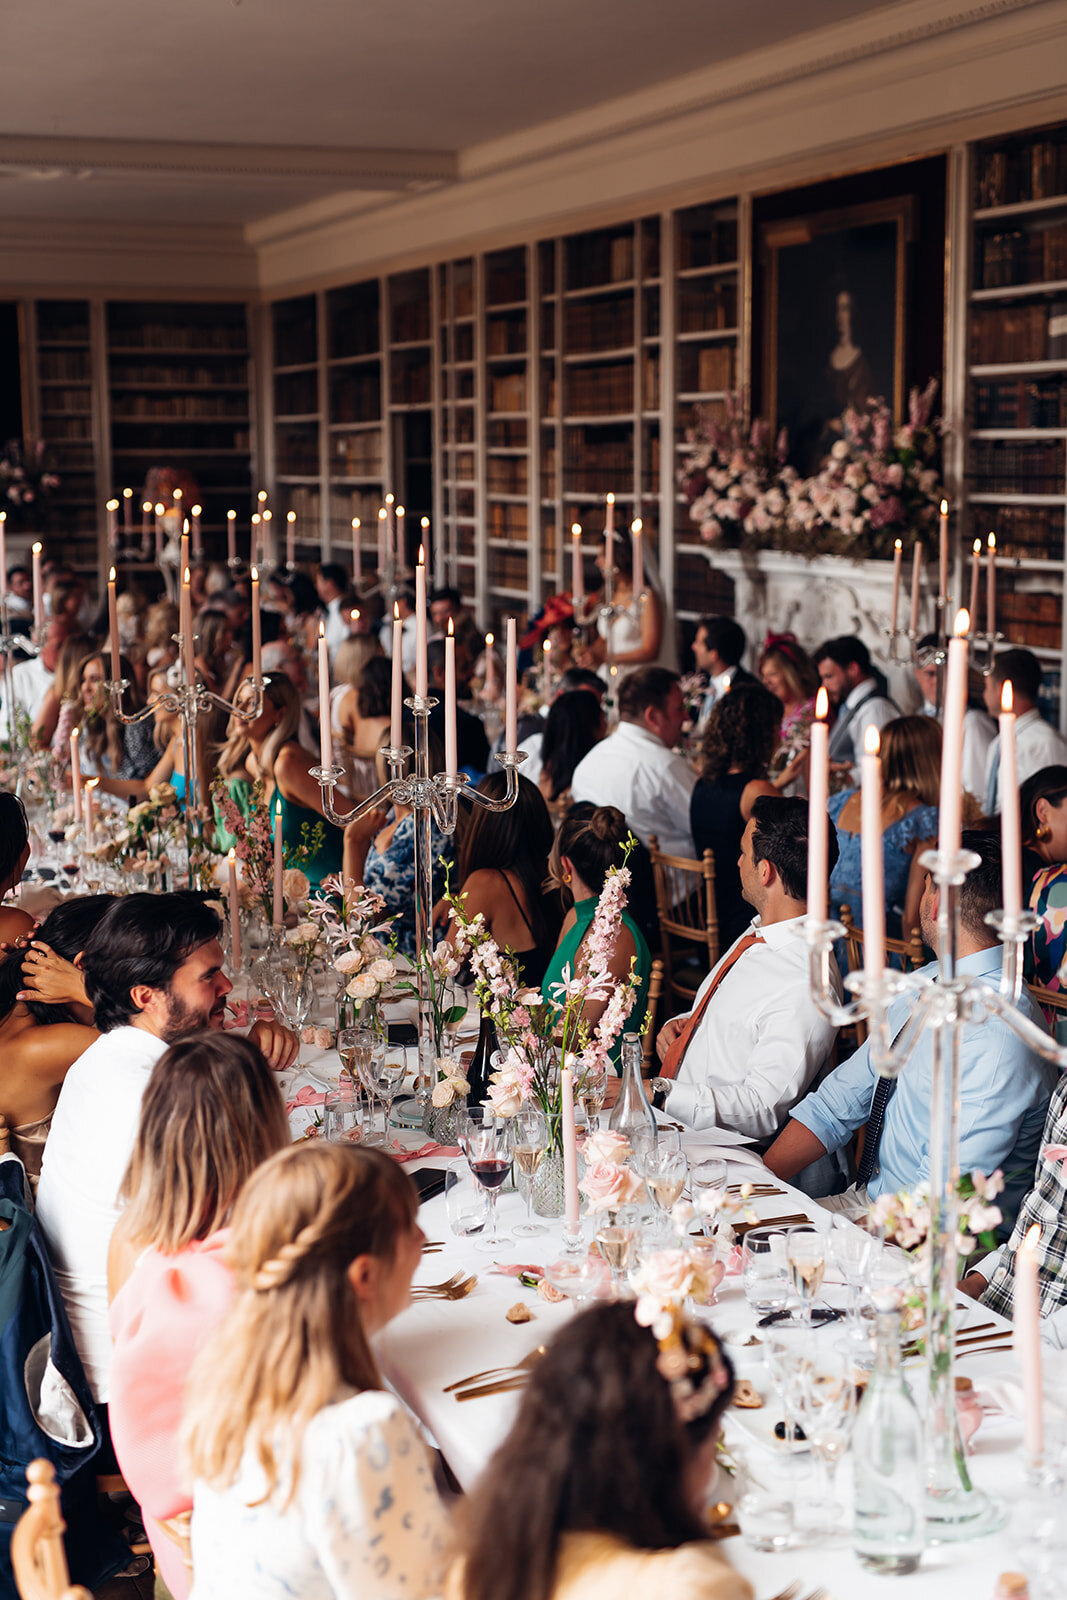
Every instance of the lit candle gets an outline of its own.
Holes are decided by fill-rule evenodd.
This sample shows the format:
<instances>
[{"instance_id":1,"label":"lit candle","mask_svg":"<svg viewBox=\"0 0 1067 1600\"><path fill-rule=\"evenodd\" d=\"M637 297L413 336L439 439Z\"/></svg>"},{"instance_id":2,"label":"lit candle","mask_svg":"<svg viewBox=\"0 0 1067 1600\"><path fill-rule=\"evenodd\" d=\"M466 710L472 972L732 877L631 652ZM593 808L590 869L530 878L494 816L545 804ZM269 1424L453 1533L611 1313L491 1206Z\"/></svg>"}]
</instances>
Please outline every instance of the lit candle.
<instances>
[{"instance_id":1,"label":"lit candle","mask_svg":"<svg viewBox=\"0 0 1067 1600\"><path fill-rule=\"evenodd\" d=\"M516 622L514 617L508 617L506 624L506 695L505 718L505 749L507 754L514 755L517 749L517 665Z\"/></svg>"},{"instance_id":2,"label":"lit candle","mask_svg":"<svg viewBox=\"0 0 1067 1600\"><path fill-rule=\"evenodd\" d=\"M358 625L361 614L359 608L352 608L350 612L349 629L350 637L358 632Z\"/></svg>"},{"instance_id":3,"label":"lit candle","mask_svg":"<svg viewBox=\"0 0 1067 1600\"><path fill-rule=\"evenodd\" d=\"M91 851L94 841L94 803L95 791L99 781L99 777L92 777L85 780L84 787L84 809L86 849Z\"/></svg>"},{"instance_id":4,"label":"lit candle","mask_svg":"<svg viewBox=\"0 0 1067 1600\"><path fill-rule=\"evenodd\" d=\"M430 547L429 537L430 531L430 519L425 516L420 519L420 532L421 542L429 553ZM431 562L431 568L433 563Z\"/></svg>"},{"instance_id":5,"label":"lit candle","mask_svg":"<svg viewBox=\"0 0 1067 1600\"><path fill-rule=\"evenodd\" d=\"M275 801L274 812L273 857L273 921L276 927L284 922L283 876L282 807L280 797Z\"/></svg>"},{"instance_id":6,"label":"lit candle","mask_svg":"<svg viewBox=\"0 0 1067 1600\"><path fill-rule=\"evenodd\" d=\"M242 958L235 848L230 848L227 859L228 867L229 909L231 944L231 968L235 975L239 971Z\"/></svg>"},{"instance_id":7,"label":"lit candle","mask_svg":"<svg viewBox=\"0 0 1067 1600\"><path fill-rule=\"evenodd\" d=\"M355 587L359 590L362 580L362 549L361 520L358 516L351 519L352 541L353 574Z\"/></svg>"},{"instance_id":8,"label":"lit candle","mask_svg":"<svg viewBox=\"0 0 1067 1600\"><path fill-rule=\"evenodd\" d=\"M152 513L152 503L146 500L142 502L141 510L142 514L141 547L143 555L147 556L151 545L151 532L149 520Z\"/></svg>"},{"instance_id":9,"label":"lit candle","mask_svg":"<svg viewBox=\"0 0 1067 1600\"><path fill-rule=\"evenodd\" d=\"M969 613L973 628L976 624L979 601L979 590L982 546L980 538L976 538L973 543L972 554Z\"/></svg>"},{"instance_id":10,"label":"lit candle","mask_svg":"<svg viewBox=\"0 0 1067 1600\"><path fill-rule=\"evenodd\" d=\"M383 505L378 511L378 539L377 543L378 549L378 569L379 575L384 572L386 564L386 527L387 511Z\"/></svg>"},{"instance_id":11,"label":"lit candle","mask_svg":"<svg viewBox=\"0 0 1067 1600\"><path fill-rule=\"evenodd\" d=\"M604 533L605 543L605 573L607 581L611 582L614 569L614 521L615 497L613 493L608 493L606 500L606 507Z\"/></svg>"},{"instance_id":12,"label":"lit candle","mask_svg":"<svg viewBox=\"0 0 1067 1600\"><path fill-rule=\"evenodd\" d=\"M261 524L261 517L259 512L254 512L251 518L250 561L258 566L262 564L262 551L260 534Z\"/></svg>"},{"instance_id":13,"label":"lit candle","mask_svg":"<svg viewBox=\"0 0 1067 1600\"><path fill-rule=\"evenodd\" d=\"M121 677L120 654L120 643L117 612L116 585L116 570L113 565L109 570L108 586L108 603L111 673L111 678L114 683L118 683Z\"/></svg>"},{"instance_id":14,"label":"lit candle","mask_svg":"<svg viewBox=\"0 0 1067 1600\"><path fill-rule=\"evenodd\" d=\"M580 523L574 522L571 527L572 549L572 597L573 607L576 613L584 597L583 569L581 544L582 536L582 528Z\"/></svg>"},{"instance_id":15,"label":"lit candle","mask_svg":"<svg viewBox=\"0 0 1067 1600\"><path fill-rule=\"evenodd\" d=\"M923 553L921 544L917 541L913 550L913 559L911 592L910 631L917 635L919 631L919 622L921 599L921 591L923 560Z\"/></svg>"},{"instance_id":16,"label":"lit candle","mask_svg":"<svg viewBox=\"0 0 1067 1600\"><path fill-rule=\"evenodd\" d=\"M118 545L118 515L119 503L118 499L113 498L106 501L106 507L108 527L108 540L109 546L113 551Z\"/></svg>"},{"instance_id":17,"label":"lit candle","mask_svg":"<svg viewBox=\"0 0 1067 1600\"><path fill-rule=\"evenodd\" d=\"M44 625L44 599L41 574L42 552L43 547L41 541L35 541L31 548L31 558L34 625L36 630L41 631Z\"/></svg>"},{"instance_id":18,"label":"lit candle","mask_svg":"<svg viewBox=\"0 0 1067 1600\"><path fill-rule=\"evenodd\" d=\"M190 563L189 537L188 528L188 521L186 520L183 525L183 529L180 542L180 558L179 562L180 570L184 572Z\"/></svg>"},{"instance_id":19,"label":"lit candle","mask_svg":"<svg viewBox=\"0 0 1067 1600\"><path fill-rule=\"evenodd\" d=\"M1009 679L1003 683L999 724L999 784L1002 862L1003 908L1008 915L1018 915L1022 910L1021 853L1021 826L1015 727L1016 719L1013 710L1013 686Z\"/></svg>"},{"instance_id":20,"label":"lit candle","mask_svg":"<svg viewBox=\"0 0 1067 1600\"><path fill-rule=\"evenodd\" d=\"M260 566L273 558L274 547L271 527L272 513L269 508L262 512L260 528L260 540L262 557Z\"/></svg>"},{"instance_id":21,"label":"lit candle","mask_svg":"<svg viewBox=\"0 0 1067 1600\"><path fill-rule=\"evenodd\" d=\"M394 556L397 571L402 573L405 569L406 545L405 522L405 507L399 504L396 508L395 537ZM424 551L424 545L419 548Z\"/></svg>"},{"instance_id":22,"label":"lit candle","mask_svg":"<svg viewBox=\"0 0 1067 1600\"><path fill-rule=\"evenodd\" d=\"M203 508L198 504L194 504L191 509L192 540L194 560L200 562L203 558L203 550L201 537L200 522Z\"/></svg>"},{"instance_id":23,"label":"lit candle","mask_svg":"<svg viewBox=\"0 0 1067 1600\"><path fill-rule=\"evenodd\" d=\"M133 492L132 488L127 487L122 490L124 521L124 530L128 541L132 535L132 500Z\"/></svg>"},{"instance_id":24,"label":"lit candle","mask_svg":"<svg viewBox=\"0 0 1067 1600\"><path fill-rule=\"evenodd\" d=\"M236 519L237 513L233 508L226 512L227 524L227 543L228 561L231 566L236 564Z\"/></svg>"},{"instance_id":25,"label":"lit candle","mask_svg":"<svg viewBox=\"0 0 1067 1600\"><path fill-rule=\"evenodd\" d=\"M949 556L948 531L948 501L942 497L940 504L939 531L939 598L943 610L947 603L948 566Z\"/></svg>"},{"instance_id":26,"label":"lit candle","mask_svg":"<svg viewBox=\"0 0 1067 1600\"><path fill-rule=\"evenodd\" d=\"M633 557L632 570L632 590L635 599L639 598L644 588L643 547L643 523L641 519L635 519L631 525Z\"/></svg>"},{"instance_id":27,"label":"lit candle","mask_svg":"<svg viewBox=\"0 0 1067 1600\"><path fill-rule=\"evenodd\" d=\"M332 767L332 732L330 710L329 660L324 628L324 622L320 621L318 641L318 678L320 733L320 763L323 768Z\"/></svg>"},{"instance_id":28,"label":"lit candle","mask_svg":"<svg viewBox=\"0 0 1067 1600\"><path fill-rule=\"evenodd\" d=\"M485 636L485 667L484 692L487 699L495 698L497 691L496 664L494 646L495 640L492 632L487 632Z\"/></svg>"},{"instance_id":29,"label":"lit candle","mask_svg":"<svg viewBox=\"0 0 1067 1600\"><path fill-rule=\"evenodd\" d=\"M816 696L816 716L810 730L808 859L807 913L814 921L826 921L828 888L828 796L829 782L828 759L828 696L825 688L820 688Z\"/></svg>"},{"instance_id":30,"label":"lit candle","mask_svg":"<svg viewBox=\"0 0 1067 1600\"><path fill-rule=\"evenodd\" d=\"M251 569L252 612L252 672L253 680L258 683L262 678L261 612L259 572L254 565Z\"/></svg>"},{"instance_id":31,"label":"lit candle","mask_svg":"<svg viewBox=\"0 0 1067 1600\"><path fill-rule=\"evenodd\" d=\"M163 548L163 518L165 511L164 505L160 502L154 506L155 529L155 550L157 563L160 560Z\"/></svg>"},{"instance_id":32,"label":"lit candle","mask_svg":"<svg viewBox=\"0 0 1067 1600\"><path fill-rule=\"evenodd\" d=\"M71 731L69 740L73 801L74 823L80 822L82 817L81 778L79 747L79 729L76 725Z\"/></svg>"},{"instance_id":33,"label":"lit candle","mask_svg":"<svg viewBox=\"0 0 1067 1600\"><path fill-rule=\"evenodd\" d=\"M893 635L898 631L899 606L902 568L902 541L898 538L894 542L893 576L890 625L890 630Z\"/></svg>"},{"instance_id":34,"label":"lit candle","mask_svg":"<svg viewBox=\"0 0 1067 1600\"><path fill-rule=\"evenodd\" d=\"M289 570L295 566L295 555L296 513L291 510L286 515L286 563Z\"/></svg>"},{"instance_id":35,"label":"lit candle","mask_svg":"<svg viewBox=\"0 0 1067 1600\"><path fill-rule=\"evenodd\" d=\"M543 704L548 707L551 697L551 664L550 660L551 646L550 640L546 637L542 642L541 696Z\"/></svg>"},{"instance_id":36,"label":"lit candle","mask_svg":"<svg viewBox=\"0 0 1067 1600\"><path fill-rule=\"evenodd\" d=\"M987 541L987 582L986 605L986 630L992 644L996 630L996 534L990 531Z\"/></svg>"},{"instance_id":37,"label":"lit candle","mask_svg":"<svg viewBox=\"0 0 1067 1600\"><path fill-rule=\"evenodd\" d=\"M864 752L861 758L861 863L864 946L864 971L869 976L879 975L884 968L886 911L884 894L882 788L879 733L877 727L869 726L864 735Z\"/></svg>"},{"instance_id":38,"label":"lit candle","mask_svg":"<svg viewBox=\"0 0 1067 1600\"><path fill-rule=\"evenodd\" d=\"M955 856L960 848L962 789L962 770L963 726L967 695L968 645L966 637L970 624L968 613L960 609L955 618L953 638L949 641L944 691L942 753L939 805L939 851L945 857Z\"/></svg>"},{"instance_id":39,"label":"lit candle","mask_svg":"<svg viewBox=\"0 0 1067 1600\"><path fill-rule=\"evenodd\" d=\"M1038 1251L1041 1233L1040 1223L1035 1222L1027 1232L1016 1254L1013 1287L1013 1345L1019 1364L1022 1382L1024 1447L1030 1463L1041 1463L1044 1451L1040 1289Z\"/></svg>"},{"instance_id":40,"label":"lit candle","mask_svg":"<svg viewBox=\"0 0 1067 1600\"><path fill-rule=\"evenodd\" d=\"M445 681L444 685L445 705L445 761L446 775L454 778L457 774L456 675L454 624L453 619L449 616L445 641Z\"/></svg>"},{"instance_id":41,"label":"lit candle","mask_svg":"<svg viewBox=\"0 0 1067 1600\"><path fill-rule=\"evenodd\" d=\"M196 682L195 655L192 614L190 571L186 565L183 570L183 578L180 597L179 624L182 641L183 660L186 686L193 687Z\"/></svg>"},{"instance_id":42,"label":"lit candle","mask_svg":"<svg viewBox=\"0 0 1067 1600\"><path fill-rule=\"evenodd\" d=\"M389 492L386 496L385 502L387 517L387 555L389 560L395 562L395 496Z\"/></svg>"},{"instance_id":43,"label":"lit candle","mask_svg":"<svg viewBox=\"0 0 1067 1600\"><path fill-rule=\"evenodd\" d=\"M572 1071L567 1065L561 1069L561 1123L564 1176L565 1215L568 1231L575 1232L579 1226L579 1196L577 1174L577 1154Z\"/></svg>"},{"instance_id":44,"label":"lit candle","mask_svg":"<svg viewBox=\"0 0 1067 1600\"><path fill-rule=\"evenodd\" d=\"M7 559L6 536L6 511L0 511L0 599L7 596Z\"/></svg>"},{"instance_id":45,"label":"lit candle","mask_svg":"<svg viewBox=\"0 0 1067 1600\"><path fill-rule=\"evenodd\" d=\"M416 586L416 697L422 699L427 698L427 624L426 601L426 574L424 549L420 546L415 574Z\"/></svg>"},{"instance_id":46,"label":"lit candle","mask_svg":"<svg viewBox=\"0 0 1067 1600\"><path fill-rule=\"evenodd\" d=\"M264 509L268 499L267 491L261 489L257 493L257 508L261 513Z\"/></svg>"},{"instance_id":47,"label":"lit candle","mask_svg":"<svg viewBox=\"0 0 1067 1600\"><path fill-rule=\"evenodd\" d=\"M395 750L400 749L402 717L403 688L402 647L402 623L400 619L398 603L394 602L393 611L391 700L391 748Z\"/></svg>"},{"instance_id":48,"label":"lit candle","mask_svg":"<svg viewBox=\"0 0 1067 1600\"><path fill-rule=\"evenodd\" d=\"M182 510L182 490L180 488L173 490L173 495L174 509L177 515L177 520L179 531L183 525Z\"/></svg>"}]
</instances>

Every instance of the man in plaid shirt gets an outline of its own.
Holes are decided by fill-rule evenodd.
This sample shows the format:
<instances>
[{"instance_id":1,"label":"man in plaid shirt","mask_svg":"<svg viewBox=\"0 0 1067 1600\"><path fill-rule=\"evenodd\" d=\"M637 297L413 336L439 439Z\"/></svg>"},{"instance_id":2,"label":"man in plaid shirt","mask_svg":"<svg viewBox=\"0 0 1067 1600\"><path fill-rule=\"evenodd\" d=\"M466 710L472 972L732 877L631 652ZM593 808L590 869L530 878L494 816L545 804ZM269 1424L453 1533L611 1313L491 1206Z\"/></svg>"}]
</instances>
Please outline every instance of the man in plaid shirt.
<instances>
[{"instance_id":1,"label":"man in plaid shirt","mask_svg":"<svg viewBox=\"0 0 1067 1600\"><path fill-rule=\"evenodd\" d=\"M1022 1201L1009 1242L983 1260L962 1280L961 1289L1008 1318L1012 1317L1012 1298L1016 1253L1029 1229L1036 1223L1041 1227L1038 1257L1042 1317L1048 1317L1067 1304L1067 1274L1063 1268L1067 1259L1067 1162L1063 1159L1067 1146L1067 1074L1060 1081L1050 1100L1033 1186Z\"/></svg>"}]
</instances>

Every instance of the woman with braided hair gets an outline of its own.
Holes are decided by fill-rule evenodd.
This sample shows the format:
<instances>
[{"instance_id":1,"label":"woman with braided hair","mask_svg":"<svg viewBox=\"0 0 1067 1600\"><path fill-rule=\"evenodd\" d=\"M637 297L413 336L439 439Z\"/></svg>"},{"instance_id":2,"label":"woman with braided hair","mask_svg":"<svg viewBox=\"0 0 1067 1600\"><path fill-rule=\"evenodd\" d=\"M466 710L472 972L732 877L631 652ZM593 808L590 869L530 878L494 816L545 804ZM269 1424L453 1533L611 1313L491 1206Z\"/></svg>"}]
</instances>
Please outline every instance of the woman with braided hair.
<instances>
[{"instance_id":1,"label":"woman with braided hair","mask_svg":"<svg viewBox=\"0 0 1067 1600\"><path fill-rule=\"evenodd\" d=\"M615 1600L620 1595L669 1596L671 1600L751 1600L751 1588L708 1543L702 1514L713 1468L720 1419L733 1394L733 1370L717 1338L708 1327L676 1315L666 1340L636 1321L633 1302L617 1302L588 1310L564 1325L533 1370L515 1424L463 1506L459 1559L446 1587L446 1600Z\"/></svg>"},{"instance_id":2,"label":"woman with braided hair","mask_svg":"<svg viewBox=\"0 0 1067 1600\"><path fill-rule=\"evenodd\" d=\"M408 1304L410 1283L425 1241L417 1221L417 1195L411 1180L389 1156L373 1149L318 1143L292 1147L267 1161L247 1183L234 1210L227 1257L238 1291L229 1313L198 1359L189 1383L185 1425L188 1470L195 1486L192 1540L196 1600L277 1600L298 1594L304 1600L427 1600L441 1593L446 1526L426 1448L399 1401L384 1389L369 1339Z\"/></svg>"}]
</instances>

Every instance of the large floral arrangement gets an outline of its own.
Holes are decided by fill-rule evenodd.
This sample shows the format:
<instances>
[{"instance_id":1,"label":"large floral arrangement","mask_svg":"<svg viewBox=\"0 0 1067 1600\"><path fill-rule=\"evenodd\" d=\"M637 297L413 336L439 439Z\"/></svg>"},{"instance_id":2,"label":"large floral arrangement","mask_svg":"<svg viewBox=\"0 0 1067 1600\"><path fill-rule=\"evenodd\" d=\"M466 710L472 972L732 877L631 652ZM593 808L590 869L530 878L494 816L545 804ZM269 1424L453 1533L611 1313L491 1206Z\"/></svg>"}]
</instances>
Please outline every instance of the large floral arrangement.
<instances>
[{"instance_id":1,"label":"large floral arrangement","mask_svg":"<svg viewBox=\"0 0 1067 1600\"><path fill-rule=\"evenodd\" d=\"M0 496L13 519L32 519L40 502L59 487L60 479L51 466L44 441L38 439L25 449L20 439L8 440L0 454Z\"/></svg>"},{"instance_id":2,"label":"large floral arrangement","mask_svg":"<svg viewBox=\"0 0 1067 1600\"><path fill-rule=\"evenodd\" d=\"M396 978L395 947L391 937L392 917L384 917L385 903L383 897L339 873L323 878L318 892L307 901L305 926L315 928L328 948L331 963L342 984L344 995L357 1016L365 1007L368 1013L378 1010L384 990Z\"/></svg>"},{"instance_id":3,"label":"large floral arrangement","mask_svg":"<svg viewBox=\"0 0 1067 1600\"><path fill-rule=\"evenodd\" d=\"M1003 1175L999 1170L988 1176L979 1170L960 1178L957 1190L958 1249L962 1256L966 1256L980 1246L988 1252L996 1246L996 1229L1003 1220L1001 1210L994 1202L1004 1187ZM928 1185L923 1184L910 1191L880 1195L871 1205L868 1227L910 1253L928 1248L931 1216Z\"/></svg>"},{"instance_id":4,"label":"large floral arrangement","mask_svg":"<svg viewBox=\"0 0 1067 1600\"><path fill-rule=\"evenodd\" d=\"M758 419L746 435L741 430L739 396L730 397L727 426L704 414L689 435L692 450L679 471L680 483L690 503L690 516L707 542L751 548L781 548L805 555L842 554L856 559L890 555L897 537L908 546L935 525L942 489L938 470L942 424L932 413L938 383L932 379L925 389L910 391L907 422L894 430L891 411L882 399L871 399L863 410L849 409L839 421L839 436L816 473L804 479L785 463L785 442L781 434L772 455L769 427Z\"/></svg>"},{"instance_id":5,"label":"large floral arrangement","mask_svg":"<svg viewBox=\"0 0 1067 1600\"><path fill-rule=\"evenodd\" d=\"M229 834L234 838L236 859L241 863L243 898L260 906L268 923L273 921L273 833L262 781L257 781L252 788L249 810L246 816L229 793L225 779L219 774L212 783L211 791L216 810ZM301 827L300 845L284 845L283 860L287 871L283 880L283 892L288 908L299 907L307 897L309 886L306 876L300 869L321 849L325 836L324 824L317 822L312 826L305 822Z\"/></svg>"}]
</instances>

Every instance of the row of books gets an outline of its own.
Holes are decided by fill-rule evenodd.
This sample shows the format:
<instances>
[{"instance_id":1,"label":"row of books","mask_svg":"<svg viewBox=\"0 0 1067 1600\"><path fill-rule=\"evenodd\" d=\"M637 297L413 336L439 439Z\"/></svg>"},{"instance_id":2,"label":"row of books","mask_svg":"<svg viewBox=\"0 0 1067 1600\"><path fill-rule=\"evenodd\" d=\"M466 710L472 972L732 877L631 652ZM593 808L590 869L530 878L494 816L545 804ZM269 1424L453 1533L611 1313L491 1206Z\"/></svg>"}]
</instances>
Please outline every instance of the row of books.
<instances>
[{"instance_id":1,"label":"row of books","mask_svg":"<svg viewBox=\"0 0 1067 1600\"><path fill-rule=\"evenodd\" d=\"M525 538L528 526L526 506L520 505L490 502L487 509L487 523L489 536L497 538Z\"/></svg>"},{"instance_id":2,"label":"row of books","mask_svg":"<svg viewBox=\"0 0 1067 1600\"><path fill-rule=\"evenodd\" d=\"M732 276L707 280L700 279L682 282L678 296L678 328L682 332L717 331L737 327L737 285Z\"/></svg>"},{"instance_id":3,"label":"row of books","mask_svg":"<svg viewBox=\"0 0 1067 1600\"><path fill-rule=\"evenodd\" d=\"M445 359L460 362L473 360L474 341L473 336L473 323L464 323L444 330L446 334L451 334L451 345L450 356L446 347Z\"/></svg>"},{"instance_id":4,"label":"row of books","mask_svg":"<svg viewBox=\"0 0 1067 1600\"><path fill-rule=\"evenodd\" d=\"M976 207L981 208L1015 204L1067 194L1067 132L1059 129L1055 135L1025 139L995 148L979 149L976 156Z\"/></svg>"},{"instance_id":5,"label":"row of books","mask_svg":"<svg viewBox=\"0 0 1067 1600\"><path fill-rule=\"evenodd\" d=\"M474 442L474 433L475 429L473 412L468 408L454 409L447 409L444 414L443 425L443 440L446 446L458 444L470 444Z\"/></svg>"},{"instance_id":6,"label":"row of books","mask_svg":"<svg viewBox=\"0 0 1067 1600\"><path fill-rule=\"evenodd\" d=\"M1063 441L1043 441L1021 442L972 440L970 447L970 479L973 489L979 492L1054 494L1067 494Z\"/></svg>"},{"instance_id":7,"label":"row of books","mask_svg":"<svg viewBox=\"0 0 1067 1600\"><path fill-rule=\"evenodd\" d=\"M736 217L713 218L707 225L691 224L683 217L680 222L678 238L678 267L683 270L732 263L738 259L738 234Z\"/></svg>"},{"instance_id":8,"label":"row of books","mask_svg":"<svg viewBox=\"0 0 1067 1600\"><path fill-rule=\"evenodd\" d=\"M977 288L998 288L1042 282L1055 282L1067 279L1067 222L1060 221L1031 227L987 234L978 231L975 242L975 282Z\"/></svg>"},{"instance_id":9,"label":"row of books","mask_svg":"<svg viewBox=\"0 0 1067 1600\"><path fill-rule=\"evenodd\" d=\"M490 550L488 554L487 568L489 587L515 589L525 589L528 582L528 562L526 554L520 551Z\"/></svg>"},{"instance_id":10,"label":"row of books","mask_svg":"<svg viewBox=\"0 0 1067 1600\"><path fill-rule=\"evenodd\" d=\"M84 380L87 384L91 382L91 359L88 350L49 350L39 352L39 376L44 381L73 381Z\"/></svg>"},{"instance_id":11,"label":"row of books","mask_svg":"<svg viewBox=\"0 0 1067 1600\"><path fill-rule=\"evenodd\" d=\"M564 313L565 347L569 353L624 347L634 344L635 320L633 297L631 291L623 291L620 296L606 296L598 300L566 303Z\"/></svg>"},{"instance_id":12,"label":"row of books","mask_svg":"<svg viewBox=\"0 0 1067 1600\"><path fill-rule=\"evenodd\" d=\"M987 533L995 525L998 554L1009 559L1036 560L1062 560L1064 556L1064 513L1059 508L1040 506L1000 506L974 508L971 539L978 538L984 547Z\"/></svg>"},{"instance_id":13,"label":"row of books","mask_svg":"<svg viewBox=\"0 0 1067 1600\"><path fill-rule=\"evenodd\" d=\"M489 355L525 354L527 347L525 310L487 318L486 331L486 348Z\"/></svg>"},{"instance_id":14,"label":"row of books","mask_svg":"<svg viewBox=\"0 0 1067 1600\"><path fill-rule=\"evenodd\" d=\"M474 517L476 509L476 498L474 489L453 489L451 509L453 515L464 517Z\"/></svg>"},{"instance_id":15,"label":"row of books","mask_svg":"<svg viewBox=\"0 0 1067 1600\"><path fill-rule=\"evenodd\" d=\"M116 397L112 403L112 416L118 420L151 419L186 420L225 420L230 418L248 420L248 401L245 395L225 392L203 397L196 393L154 394L133 394Z\"/></svg>"},{"instance_id":16,"label":"row of books","mask_svg":"<svg viewBox=\"0 0 1067 1600\"><path fill-rule=\"evenodd\" d=\"M112 359L109 371L111 385L119 386L189 385L204 389L214 387L245 386L248 380L247 362L212 362L209 366L192 362L179 364L169 363L133 363ZM49 376L42 368L42 376ZM82 376L80 372L71 376Z\"/></svg>"},{"instance_id":17,"label":"row of books","mask_svg":"<svg viewBox=\"0 0 1067 1600\"><path fill-rule=\"evenodd\" d=\"M431 369L428 357L424 362L396 365L392 368L390 387L391 403L395 405L422 405L429 404L431 399Z\"/></svg>"},{"instance_id":18,"label":"row of books","mask_svg":"<svg viewBox=\"0 0 1067 1600\"><path fill-rule=\"evenodd\" d=\"M398 300L393 303L391 310L391 337L393 343L404 343L422 341L428 341L430 337L430 310L428 298L413 298L405 300Z\"/></svg>"},{"instance_id":19,"label":"row of books","mask_svg":"<svg viewBox=\"0 0 1067 1600\"><path fill-rule=\"evenodd\" d=\"M332 374L330 382L330 415L333 422L340 423L378 420L381 414L381 385L379 370L375 366L370 368L346 369Z\"/></svg>"},{"instance_id":20,"label":"row of books","mask_svg":"<svg viewBox=\"0 0 1067 1600\"><path fill-rule=\"evenodd\" d=\"M1050 428L1067 426L1067 377L1057 377L1031 379L979 381L974 384L974 426L978 428L1014 427L1021 428Z\"/></svg>"},{"instance_id":21,"label":"row of books","mask_svg":"<svg viewBox=\"0 0 1067 1600\"><path fill-rule=\"evenodd\" d=\"M319 451L317 434L310 434L287 431L278 435L276 441L276 452L277 470L280 476L317 476L319 471Z\"/></svg>"},{"instance_id":22,"label":"row of books","mask_svg":"<svg viewBox=\"0 0 1067 1600\"><path fill-rule=\"evenodd\" d=\"M55 413L42 413L42 423L44 433L50 443L69 442L76 442L91 444L93 439L92 416Z\"/></svg>"},{"instance_id":23,"label":"row of books","mask_svg":"<svg viewBox=\"0 0 1067 1600\"><path fill-rule=\"evenodd\" d=\"M1038 649L1059 649L1062 641L1061 600L1059 596L1043 595L1028 593L1002 593L998 586L997 609L997 627L1011 642Z\"/></svg>"},{"instance_id":24,"label":"row of books","mask_svg":"<svg viewBox=\"0 0 1067 1600\"><path fill-rule=\"evenodd\" d=\"M445 400L473 401L475 394L475 375L472 369L446 370L443 375L442 393Z\"/></svg>"},{"instance_id":25,"label":"row of books","mask_svg":"<svg viewBox=\"0 0 1067 1600\"><path fill-rule=\"evenodd\" d=\"M163 452L163 459L170 460L179 452L195 456L201 452L218 453L246 453L250 448L250 434L247 428L199 426L194 429L183 428L179 422L164 426L150 421L132 425L116 419L113 431L113 450L118 453L125 449L143 453L152 450Z\"/></svg>"},{"instance_id":26,"label":"row of books","mask_svg":"<svg viewBox=\"0 0 1067 1600\"><path fill-rule=\"evenodd\" d=\"M115 349L211 350L243 352L247 351L247 333L242 316L241 322L206 322L193 325L171 322L112 322L109 327L109 345Z\"/></svg>"},{"instance_id":27,"label":"row of books","mask_svg":"<svg viewBox=\"0 0 1067 1600\"><path fill-rule=\"evenodd\" d=\"M1026 305L980 306L973 308L971 318L970 359L974 364L1032 362L1067 357L1067 300L1049 303L1039 302Z\"/></svg>"},{"instance_id":28,"label":"row of books","mask_svg":"<svg viewBox=\"0 0 1067 1600\"><path fill-rule=\"evenodd\" d=\"M729 391L734 387L735 355L734 346L728 342L705 347L698 346L682 347L679 352L678 372L680 393L708 393Z\"/></svg>"},{"instance_id":29,"label":"row of books","mask_svg":"<svg viewBox=\"0 0 1067 1600\"><path fill-rule=\"evenodd\" d=\"M380 475L382 468L382 434L378 429L351 434L337 434L333 436L333 468L335 473L342 476L369 476Z\"/></svg>"},{"instance_id":30,"label":"row of books","mask_svg":"<svg viewBox=\"0 0 1067 1600\"><path fill-rule=\"evenodd\" d=\"M274 401L276 414L281 416L315 414L318 410L318 386L316 373L311 372L304 374L275 376Z\"/></svg>"},{"instance_id":31,"label":"row of books","mask_svg":"<svg viewBox=\"0 0 1067 1600\"><path fill-rule=\"evenodd\" d=\"M527 493L528 475L528 461L526 456L515 456L511 457L490 457L487 462L486 485L489 493L521 494Z\"/></svg>"}]
</instances>

